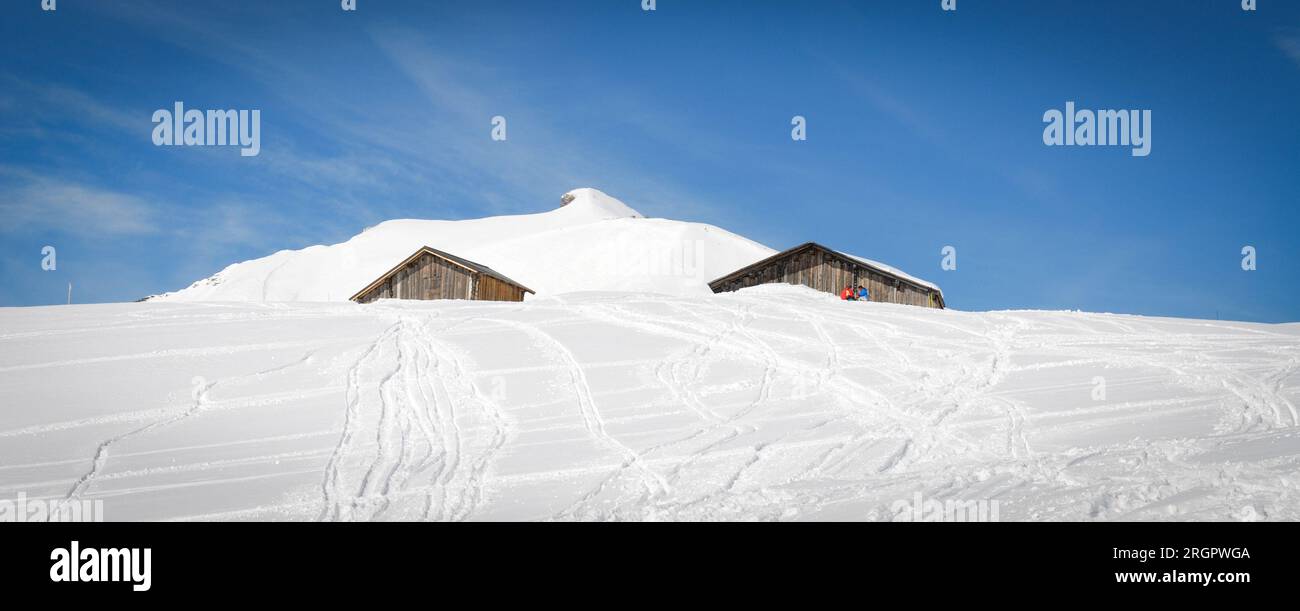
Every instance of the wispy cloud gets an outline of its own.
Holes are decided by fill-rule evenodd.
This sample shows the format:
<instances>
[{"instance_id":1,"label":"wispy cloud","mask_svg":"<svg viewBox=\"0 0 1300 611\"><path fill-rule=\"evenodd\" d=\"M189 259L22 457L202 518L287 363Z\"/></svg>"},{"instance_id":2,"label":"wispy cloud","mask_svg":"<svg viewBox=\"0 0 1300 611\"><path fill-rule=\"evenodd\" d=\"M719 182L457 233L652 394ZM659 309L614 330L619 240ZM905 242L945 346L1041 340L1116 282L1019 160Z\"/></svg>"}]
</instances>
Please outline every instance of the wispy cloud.
<instances>
[{"instance_id":1,"label":"wispy cloud","mask_svg":"<svg viewBox=\"0 0 1300 611\"><path fill-rule=\"evenodd\" d=\"M366 28L367 38L348 47L351 54L374 54L388 65L375 67L397 77L379 93L337 87L330 74L301 69L304 58L273 42L249 43L241 25L273 8L243 4L239 9L242 19L230 20L228 13L194 11L159 2L141 2L103 12L103 17L151 33L185 53L199 55L251 78L301 125L310 128L311 145L296 143L293 134L282 129L276 144L265 146L259 160L269 171L290 179L278 189L316 200L325 189L342 203L339 214L410 215L413 208L426 216L456 216L529 212L555 204L561 191L582 186L598 187L656 214L672 214L686 218L707 217L715 204L699 200L677 182L646 170L644 160L623 158L611 144L554 127L554 116L540 111L566 102L542 97L550 88L528 89L535 77L482 64L460 50L440 45L428 32L381 20ZM617 99L621 119L636 123L652 138L661 129L660 140L677 141L683 126L674 127L653 116L654 108ZM724 163L728 153L700 142L700 133L693 133L689 154L709 156L712 162ZM490 141L491 116L505 114L511 127L509 144Z\"/></svg>"},{"instance_id":2,"label":"wispy cloud","mask_svg":"<svg viewBox=\"0 0 1300 611\"><path fill-rule=\"evenodd\" d=\"M42 121L56 119L60 121L71 121L84 126L129 130L146 133L150 126L148 117L140 117L112 106L77 89L54 83L31 82L6 74L0 81L14 97L3 102L3 107L14 112L22 112L32 119Z\"/></svg>"},{"instance_id":3,"label":"wispy cloud","mask_svg":"<svg viewBox=\"0 0 1300 611\"><path fill-rule=\"evenodd\" d=\"M552 117L532 109L553 107L564 100L535 98L526 88L526 75L502 74L439 48L419 32L401 27L371 28L371 38L393 64L425 97L422 107L433 116L453 120L463 128L385 134L384 141L399 151L419 147L421 157L448 173L473 174L472 184L495 183L500 188L465 193L502 212L518 212L536 205L535 201L508 203L509 194L544 195L548 204L560 195L554 190L588 186L603 189L635 206L646 206L661 214L674 214L688 219L708 212L712 204L699 200L678 184L647 172L640 160L623 158L604 143L555 127ZM653 111L633 105L620 105L620 117L625 120L643 120L640 129L654 130ZM500 113L508 120L510 138L506 144L489 140L490 119ZM511 83L509 94L501 93L502 83ZM438 145L429 148L430 139Z\"/></svg>"},{"instance_id":4,"label":"wispy cloud","mask_svg":"<svg viewBox=\"0 0 1300 611\"><path fill-rule=\"evenodd\" d=\"M1298 66L1300 66L1300 30L1291 29L1278 33L1274 38L1274 42L1281 51Z\"/></svg>"},{"instance_id":5,"label":"wispy cloud","mask_svg":"<svg viewBox=\"0 0 1300 611\"><path fill-rule=\"evenodd\" d=\"M948 129L922 110L923 106L899 97L883 84L870 79L830 59L822 58L832 73L856 95L867 102L889 120L899 125L955 162L979 168L983 171L1000 177L1009 185L1035 201L1048 202L1060 201L1061 190L1052 176L1021 164L1012 164L994 158L971 156L969 143L962 142L949 133ZM1036 129L1038 123L1030 123Z\"/></svg>"},{"instance_id":6,"label":"wispy cloud","mask_svg":"<svg viewBox=\"0 0 1300 611\"><path fill-rule=\"evenodd\" d=\"M47 178L29 177L19 184L0 188L0 216L7 220L0 231L8 232L42 230L51 230L86 236L128 236L154 233L158 231L153 205L140 197L97 187Z\"/></svg>"}]
</instances>

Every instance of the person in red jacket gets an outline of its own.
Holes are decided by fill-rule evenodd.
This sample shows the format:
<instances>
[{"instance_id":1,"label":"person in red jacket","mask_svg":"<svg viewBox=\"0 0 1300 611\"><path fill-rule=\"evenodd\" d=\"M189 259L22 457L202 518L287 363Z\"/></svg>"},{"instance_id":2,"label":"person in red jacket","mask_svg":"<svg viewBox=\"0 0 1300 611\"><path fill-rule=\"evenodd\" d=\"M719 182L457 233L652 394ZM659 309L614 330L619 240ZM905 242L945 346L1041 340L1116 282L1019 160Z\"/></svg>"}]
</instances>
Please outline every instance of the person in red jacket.
<instances>
[{"instance_id":1,"label":"person in red jacket","mask_svg":"<svg viewBox=\"0 0 1300 611\"><path fill-rule=\"evenodd\" d=\"M841 292L840 296L842 300L856 300L856 295L851 285L846 285Z\"/></svg>"}]
</instances>

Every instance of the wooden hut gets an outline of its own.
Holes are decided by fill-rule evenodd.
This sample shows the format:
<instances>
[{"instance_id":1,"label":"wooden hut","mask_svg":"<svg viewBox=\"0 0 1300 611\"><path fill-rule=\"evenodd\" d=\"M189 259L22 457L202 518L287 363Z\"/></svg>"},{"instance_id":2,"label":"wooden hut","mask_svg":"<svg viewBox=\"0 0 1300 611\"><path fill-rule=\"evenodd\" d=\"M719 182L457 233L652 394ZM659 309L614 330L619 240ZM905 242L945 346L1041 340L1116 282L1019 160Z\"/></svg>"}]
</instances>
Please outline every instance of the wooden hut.
<instances>
[{"instance_id":1,"label":"wooden hut","mask_svg":"<svg viewBox=\"0 0 1300 611\"><path fill-rule=\"evenodd\" d=\"M873 301L941 308L945 307L944 297L938 286L910 276L883 264L832 250L817 243L808 242L777 254L730 273L709 283L710 288L717 293L770 283L799 284L837 296L846 285L867 287Z\"/></svg>"},{"instance_id":2,"label":"wooden hut","mask_svg":"<svg viewBox=\"0 0 1300 611\"><path fill-rule=\"evenodd\" d=\"M367 303L379 299L416 299L420 300L457 299L499 301L523 301L525 292L536 293L486 266L428 247L424 246L351 297L352 302Z\"/></svg>"}]
</instances>

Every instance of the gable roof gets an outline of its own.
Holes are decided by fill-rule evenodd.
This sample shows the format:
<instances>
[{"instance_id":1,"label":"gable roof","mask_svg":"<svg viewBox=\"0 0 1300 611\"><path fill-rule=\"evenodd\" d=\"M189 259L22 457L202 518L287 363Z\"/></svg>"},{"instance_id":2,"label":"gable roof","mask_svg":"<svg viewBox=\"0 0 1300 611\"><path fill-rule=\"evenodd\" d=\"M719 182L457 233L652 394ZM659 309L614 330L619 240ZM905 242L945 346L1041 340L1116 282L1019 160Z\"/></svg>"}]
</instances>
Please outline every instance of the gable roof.
<instances>
[{"instance_id":1,"label":"gable roof","mask_svg":"<svg viewBox=\"0 0 1300 611\"><path fill-rule=\"evenodd\" d=\"M938 293L942 294L941 288L937 285L931 282L910 275L894 267L873 260L843 252L835 251L838 254L847 257L867 266L875 269L897 278L932 290Z\"/></svg>"},{"instance_id":2,"label":"gable roof","mask_svg":"<svg viewBox=\"0 0 1300 611\"><path fill-rule=\"evenodd\" d=\"M808 247L820 250L851 264L868 267L882 274L912 285L920 289L932 291L943 297L942 290L935 284L915 277L905 273L891 266L868 259L833 250L815 242L807 242L775 254L725 275L708 283L710 287L720 282L737 277Z\"/></svg>"},{"instance_id":3,"label":"gable roof","mask_svg":"<svg viewBox=\"0 0 1300 611\"><path fill-rule=\"evenodd\" d=\"M529 293L536 294L533 290L503 275L489 267L428 246L422 247L365 287L349 298L349 300L354 300L379 286L409 264L424 254L428 254L447 261L473 272L487 275L501 281L518 287Z\"/></svg>"}]
</instances>

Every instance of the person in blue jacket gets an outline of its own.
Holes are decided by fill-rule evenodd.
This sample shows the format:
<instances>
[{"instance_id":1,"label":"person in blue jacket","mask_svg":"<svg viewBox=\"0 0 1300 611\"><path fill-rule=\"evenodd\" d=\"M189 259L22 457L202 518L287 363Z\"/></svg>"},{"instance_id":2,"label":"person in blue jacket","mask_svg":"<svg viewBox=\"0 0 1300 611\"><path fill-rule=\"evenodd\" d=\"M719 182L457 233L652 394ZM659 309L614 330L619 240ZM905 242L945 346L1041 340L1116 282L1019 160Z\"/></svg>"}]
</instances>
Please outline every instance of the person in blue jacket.
<instances>
[{"instance_id":1,"label":"person in blue jacket","mask_svg":"<svg viewBox=\"0 0 1300 611\"><path fill-rule=\"evenodd\" d=\"M870 301L870 295L869 291L865 285L860 285L857 291L857 299L860 301Z\"/></svg>"}]
</instances>

